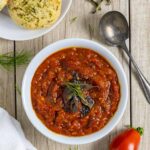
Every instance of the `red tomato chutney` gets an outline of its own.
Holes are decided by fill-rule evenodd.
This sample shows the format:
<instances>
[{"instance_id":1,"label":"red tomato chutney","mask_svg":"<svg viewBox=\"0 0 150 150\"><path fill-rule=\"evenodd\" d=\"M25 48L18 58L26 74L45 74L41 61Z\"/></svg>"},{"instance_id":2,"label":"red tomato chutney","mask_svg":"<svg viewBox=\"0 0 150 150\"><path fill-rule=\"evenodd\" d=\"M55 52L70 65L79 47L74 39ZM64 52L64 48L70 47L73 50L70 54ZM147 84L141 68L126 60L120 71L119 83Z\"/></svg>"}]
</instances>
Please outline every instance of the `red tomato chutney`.
<instances>
[{"instance_id":1,"label":"red tomato chutney","mask_svg":"<svg viewBox=\"0 0 150 150\"><path fill-rule=\"evenodd\" d=\"M36 71L32 80L31 87L31 95L33 108L35 112L38 117L48 129L55 132L59 134L70 136L82 136L93 133L99 130L105 126L114 114L116 112L120 99L121 94L120 91L120 87L118 79L117 74L107 60L100 55L94 51L86 48L71 47L59 51L51 55L40 65ZM74 75L76 72L77 79L73 82ZM71 95L64 96L64 91L67 93ZM69 89L69 92L66 90Z\"/></svg>"}]
</instances>

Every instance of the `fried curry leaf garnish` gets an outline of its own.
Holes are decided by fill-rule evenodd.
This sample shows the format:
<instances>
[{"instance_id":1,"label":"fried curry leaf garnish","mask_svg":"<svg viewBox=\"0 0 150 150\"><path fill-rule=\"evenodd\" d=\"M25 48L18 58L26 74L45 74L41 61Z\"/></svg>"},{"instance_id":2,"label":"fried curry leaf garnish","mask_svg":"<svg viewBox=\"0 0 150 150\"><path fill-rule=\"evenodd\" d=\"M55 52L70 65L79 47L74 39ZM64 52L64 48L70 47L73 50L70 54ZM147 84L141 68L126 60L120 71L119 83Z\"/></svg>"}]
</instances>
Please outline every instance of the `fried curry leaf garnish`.
<instances>
[{"instance_id":1,"label":"fried curry leaf garnish","mask_svg":"<svg viewBox=\"0 0 150 150\"><path fill-rule=\"evenodd\" d=\"M81 111L81 117L83 117L87 115L90 111L90 110L87 106L83 105Z\"/></svg>"},{"instance_id":2,"label":"fried curry leaf garnish","mask_svg":"<svg viewBox=\"0 0 150 150\"><path fill-rule=\"evenodd\" d=\"M88 96L84 94L85 89L86 90L89 90L95 87L97 87L98 86L94 86L90 84L84 83L86 82L81 82L79 79L78 74L73 74L73 81L68 82L64 83L64 88L65 86L63 93L64 106L66 111L71 112L77 112L79 107L79 101L82 105L82 108L81 113L83 113L83 114L82 116L88 115L87 114L93 106L94 105L94 101L88 94ZM85 111L85 107L86 105L86 109Z\"/></svg>"},{"instance_id":3,"label":"fried curry leaf garnish","mask_svg":"<svg viewBox=\"0 0 150 150\"><path fill-rule=\"evenodd\" d=\"M69 97L67 98L78 97L82 103L83 104L86 106L87 106L91 109L93 105L93 103L90 103L83 93L83 88L91 89L93 86L89 84L84 84L86 83L82 84L83 83L79 84L81 83L66 82L65 85L66 86L65 90L68 91L69 94L67 94L69 95L65 94Z\"/></svg>"}]
</instances>

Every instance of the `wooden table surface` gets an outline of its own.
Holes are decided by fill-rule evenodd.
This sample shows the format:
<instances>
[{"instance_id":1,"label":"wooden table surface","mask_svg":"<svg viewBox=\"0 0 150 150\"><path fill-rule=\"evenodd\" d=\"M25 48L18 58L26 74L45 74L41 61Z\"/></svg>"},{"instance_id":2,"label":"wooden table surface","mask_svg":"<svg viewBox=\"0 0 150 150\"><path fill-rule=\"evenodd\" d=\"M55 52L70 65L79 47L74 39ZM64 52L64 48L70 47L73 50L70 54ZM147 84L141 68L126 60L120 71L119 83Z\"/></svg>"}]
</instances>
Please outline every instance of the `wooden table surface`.
<instances>
[{"instance_id":1,"label":"wooden table surface","mask_svg":"<svg viewBox=\"0 0 150 150\"><path fill-rule=\"evenodd\" d=\"M127 43L131 52L142 71L150 82L150 75L149 77L150 69L150 0L112 0L111 5L107 6L103 6L103 8L101 12L97 14L91 14L92 6L85 0L73 0L73 2L70 10L65 18L55 29L44 36L34 40L19 42L0 39L0 53L12 51L18 51L23 50L34 51L35 54L39 52L42 48L58 40L68 38L74 37L90 39L99 42L105 46L118 58L122 65L126 73L128 79L129 87L129 93L128 104L125 112L123 117L119 123L113 131L108 135L102 139L97 141L90 144L83 145L79 145L79 150L108 150L108 146L111 140L120 130L124 129L126 125L132 125L134 128L139 126L144 127L145 131L140 147L140 150L150 150L150 106L145 99L136 79L133 69L130 62L124 53L120 51L115 47L109 47L104 44L103 43L99 35L98 25L100 19L103 14L110 10L117 10L123 13L126 17L129 23L131 32L130 37ZM29 121L25 113L22 105L22 101L20 96L15 89L16 84L21 87L22 78L26 67L17 68L15 67L10 73L0 68L0 107L4 108L21 123L21 124L26 136L33 144L38 150L68 150L69 146L67 145L60 144L48 139L39 133L32 125ZM95 30L94 34L91 38L89 31L89 23ZM75 17L77 17L76 21L70 24L70 20Z\"/></svg>"}]
</instances>

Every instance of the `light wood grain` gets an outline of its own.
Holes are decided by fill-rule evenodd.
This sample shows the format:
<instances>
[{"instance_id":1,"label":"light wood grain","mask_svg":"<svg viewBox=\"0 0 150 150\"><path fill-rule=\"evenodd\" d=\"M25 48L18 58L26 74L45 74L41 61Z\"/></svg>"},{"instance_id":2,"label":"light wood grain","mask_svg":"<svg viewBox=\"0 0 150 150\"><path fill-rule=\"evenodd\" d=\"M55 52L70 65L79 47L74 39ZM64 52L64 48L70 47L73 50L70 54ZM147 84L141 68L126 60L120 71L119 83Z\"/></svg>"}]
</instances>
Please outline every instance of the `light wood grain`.
<instances>
[{"instance_id":1,"label":"light wood grain","mask_svg":"<svg viewBox=\"0 0 150 150\"><path fill-rule=\"evenodd\" d=\"M149 77L150 71L150 1L148 0L143 1L139 0L132 0L131 3L131 47L132 53L137 63L149 81L150 81L150 75ZM132 84L131 82L132 90L132 118L133 126L135 127L139 126L144 127L145 130L141 145L141 150L149 150L150 148L150 121L150 116L149 118L150 110L150 106L147 102L135 77L133 73L132 75Z\"/></svg>"},{"instance_id":2,"label":"light wood grain","mask_svg":"<svg viewBox=\"0 0 150 150\"><path fill-rule=\"evenodd\" d=\"M9 113L15 117L15 102L14 85L14 70L12 69L13 70L9 72L4 69L0 66L0 107L5 108ZM10 51L14 51L14 43L10 41L5 41L7 40L0 39L0 54L9 52Z\"/></svg>"}]
</instances>

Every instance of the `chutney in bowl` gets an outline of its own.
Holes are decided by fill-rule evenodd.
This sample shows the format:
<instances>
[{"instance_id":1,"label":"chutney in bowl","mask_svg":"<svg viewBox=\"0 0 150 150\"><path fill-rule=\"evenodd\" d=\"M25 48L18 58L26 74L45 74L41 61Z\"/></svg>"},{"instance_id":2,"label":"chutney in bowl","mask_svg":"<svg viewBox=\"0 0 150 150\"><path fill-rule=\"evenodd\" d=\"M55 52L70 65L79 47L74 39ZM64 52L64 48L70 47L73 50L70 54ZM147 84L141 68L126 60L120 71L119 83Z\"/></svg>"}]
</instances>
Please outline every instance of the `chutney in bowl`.
<instances>
[{"instance_id":1,"label":"chutney in bowl","mask_svg":"<svg viewBox=\"0 0 150 150\"><path fill-rule=\"evenodd\" d=\"M67 144L82 144L91 142L100 139L111 131L118 122L122 116L126 106L128 94L128 90L126 77L121 65L118 61L107 49L96 43L88 40L80 39L68 39L59 41L49 46L37 54L28 67L25 73L22 88L23 105L28 117L34 126L42 133L48 137L56 141Z\"/></svg>"}]
</instances>

